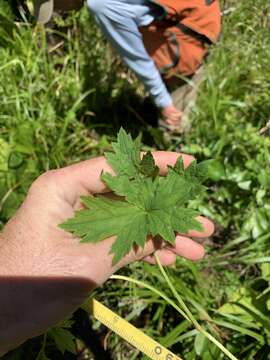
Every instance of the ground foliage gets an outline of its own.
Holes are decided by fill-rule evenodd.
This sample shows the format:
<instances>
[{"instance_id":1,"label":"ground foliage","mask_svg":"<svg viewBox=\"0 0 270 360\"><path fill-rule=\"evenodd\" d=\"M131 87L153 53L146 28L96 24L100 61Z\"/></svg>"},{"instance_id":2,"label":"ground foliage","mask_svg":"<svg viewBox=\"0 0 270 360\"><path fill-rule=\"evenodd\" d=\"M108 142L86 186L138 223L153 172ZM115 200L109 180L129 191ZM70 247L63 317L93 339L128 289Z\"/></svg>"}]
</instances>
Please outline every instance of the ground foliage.
<instances>
[{"instance_id":1,"label":"ground foliage","mask_svg":"<svg viewBox=\"0 0 270 360\"><path fill-rule=\"evenodd\" d=\"M145 149L170 149L194 154L199 160L213 158L208 194L195 204L201 212L215 220L217 227L216 235L205 243L208 254L204 261L197 264L179 259L175 268L169 270L170 278L191 309L198 321L221 341L240 359L269 359L270 347L270 256L269 251L270 225L270 178L269 125L270 107L269 95L270 89L270 1L223 1L223 33L219 43L208 59L205 72L206 79L201 88L198 101L192 115L192 129L186 136L165 138L156 127L156 114L149 100L141 100L144 94L141 86L128 71L123 69L84 10L58 22L58 34L64 44L62 50L52 48L47 52L44 32L13 17L7 1L1 0L0 5L0 212L1 226L5 223L22 201L33 179L47 169L58 167L108 151L118 129L122 126L136 136L141 132ZM185 360L202 359L224 359L223 355L184 320L164 301L147 289L111 280L95 294L99 299L159 341L181 355ZM74 338L66 333L74 328L69 324L51 331L45 336L30 341L8 357L15 359L74 359L75 355L58 345L60 337L70 351ZM136 264L123 271L134 278L156 285L167 294L171 295L157 268L146 264ZM111 334L105 340L113 359L138 359L143 356ZM103 340L107 330L94 321L94 329Z\"/></svg>"}]
</instances>

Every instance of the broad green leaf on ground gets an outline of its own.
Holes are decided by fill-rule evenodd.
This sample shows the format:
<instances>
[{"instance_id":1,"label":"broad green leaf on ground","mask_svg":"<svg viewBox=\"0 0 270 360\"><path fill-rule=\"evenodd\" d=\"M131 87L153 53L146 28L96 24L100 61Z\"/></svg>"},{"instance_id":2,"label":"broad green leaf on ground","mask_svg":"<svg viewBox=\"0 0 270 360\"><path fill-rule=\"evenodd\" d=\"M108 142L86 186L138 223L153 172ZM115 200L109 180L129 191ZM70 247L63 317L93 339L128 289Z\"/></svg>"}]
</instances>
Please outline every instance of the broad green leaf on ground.
<instances>
[{"instance_id":1,"label":"broad green leaf on ground","mask_svg":"<svg viewBox=\"0 0 270 360\"><path fill-rule=\"evenodd\" d=\"M113 263L117 263L123 257L135 246L144 247L148 235L161 237L172 245L175 241L175 232L185 233L189 230L201 230L201 225L196 219L198 212L187 207L188 202L205 190L201 183L206 177L206 164L202 163L197 165L195 161L185 170L181 156L179 157L174 167L169 167L167 177L158 176L158 169L150 152L146 153L140 160L140 141L138 137L135 141L121 128L118 137L117 142L113 144L114 153L106 154L106 158L116 174L116 177L108 173L102 174L102 179L115 194L121 196L121 200L112 200L102 196L81 198L86 209L76 212L75 217L66 221L61 227L66 230L81 238L83 242L97 242L111 236L116 236L116 240L112 246L110 253L114 254Z\"/></svg>"}]
</instances>

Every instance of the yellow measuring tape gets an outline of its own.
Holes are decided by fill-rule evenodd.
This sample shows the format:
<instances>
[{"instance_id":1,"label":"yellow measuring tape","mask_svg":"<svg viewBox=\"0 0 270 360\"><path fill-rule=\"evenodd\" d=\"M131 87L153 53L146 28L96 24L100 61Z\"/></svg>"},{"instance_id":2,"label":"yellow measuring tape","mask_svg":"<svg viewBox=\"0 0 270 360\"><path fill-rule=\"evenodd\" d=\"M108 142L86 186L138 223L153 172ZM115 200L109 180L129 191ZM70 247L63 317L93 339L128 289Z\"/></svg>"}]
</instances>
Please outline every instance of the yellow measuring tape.
<instances>
[{"instance_id":1,"label":"yellow measuring tape","mask_svg":"<svg viewBox=\"0 0 270 360\"><path fill-rule=\"evenodd\" d=\"M91 298L90 305L90 311L93 316L99 321L121 337L146 355L153 360L183 360L174 354L154 340L135 327L118 315L96 300Z\"/></svg>"}]
</instances>

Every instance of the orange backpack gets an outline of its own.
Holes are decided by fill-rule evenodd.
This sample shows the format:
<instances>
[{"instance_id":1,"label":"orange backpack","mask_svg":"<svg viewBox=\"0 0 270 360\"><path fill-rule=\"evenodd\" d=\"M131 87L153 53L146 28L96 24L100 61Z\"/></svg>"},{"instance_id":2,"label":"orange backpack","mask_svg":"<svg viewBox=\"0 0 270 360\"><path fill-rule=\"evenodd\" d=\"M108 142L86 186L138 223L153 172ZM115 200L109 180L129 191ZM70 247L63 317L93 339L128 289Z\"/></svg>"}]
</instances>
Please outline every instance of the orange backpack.
<instances>
[{"instance_id":1,"label":"orange backpack","mask_svg":"<svg viewBox=\"0 0 270 360\"><path fill-rule=\"evenodd\" d=\"M153 59L156 65L165 78L169 78L177 74L181 74L187 76L191 75L197 70L208 51L209 45L216 42L218 40L221 28L221 17L219 4L217 0L159 0L157 1L151 1L154 7L159 10L160 16L149 26L140 28L146 49Z\"/></svg>"}]
</instances>

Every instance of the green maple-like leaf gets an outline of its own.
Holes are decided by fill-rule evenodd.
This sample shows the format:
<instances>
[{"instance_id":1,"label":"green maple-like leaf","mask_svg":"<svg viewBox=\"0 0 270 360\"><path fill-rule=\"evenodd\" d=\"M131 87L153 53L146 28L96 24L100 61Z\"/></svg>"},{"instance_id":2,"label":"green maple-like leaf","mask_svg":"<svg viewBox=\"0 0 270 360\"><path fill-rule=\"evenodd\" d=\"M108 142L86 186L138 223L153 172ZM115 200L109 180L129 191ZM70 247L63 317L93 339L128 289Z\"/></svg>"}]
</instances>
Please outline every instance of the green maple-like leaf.
<instances>
[{"instance_id":1,"label":"green maple-like leaf","mask_svg":"<svg viewBox=\"0 0 270 360\"><path fill-rule=\"evenodd\" d=\"M174 167L169 167L167 177L158 176L158 169L150 152L146 153L141 160L140 155L140 139L133 140L122 128L113 147L114 152L106 154L107 160L115 172L116 176L106 173L102 175L102 179L115 194L121 196L121 200L108 199L103 196L81 198L86 209L76 212L75 217L65 222L61 227L79 237L85 242L97 242L111 236L116 236L116 240L112 246L111 251L114 255L113 260L114 264L121 260L134 246L144 247L148 235L155 236L160 236L166 241L173 244L175 240L175 232L185 233L189 230L202 230L201 225L196 219L198 212L187 207L188 202L205 190L201 183L207 176L207 162L197 164L194 160L186 170L181 157L179 157Z\"/></svg>"}]
</instances>

